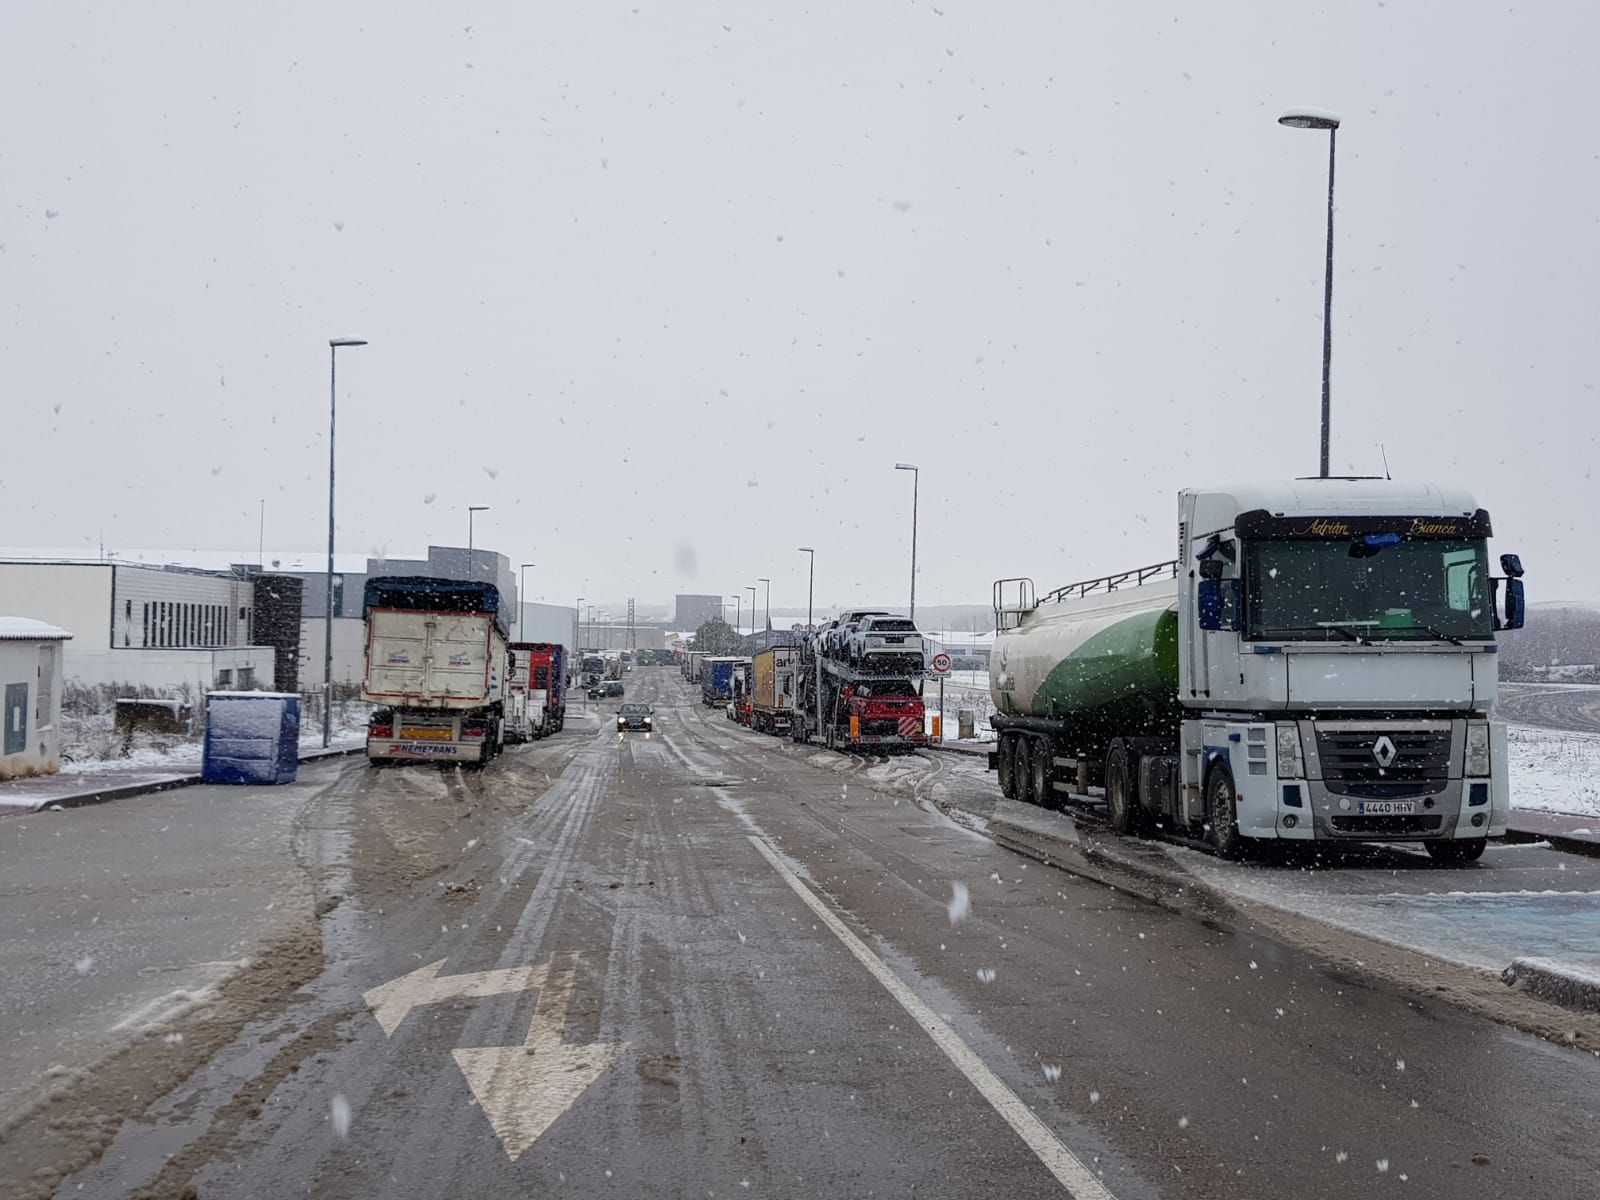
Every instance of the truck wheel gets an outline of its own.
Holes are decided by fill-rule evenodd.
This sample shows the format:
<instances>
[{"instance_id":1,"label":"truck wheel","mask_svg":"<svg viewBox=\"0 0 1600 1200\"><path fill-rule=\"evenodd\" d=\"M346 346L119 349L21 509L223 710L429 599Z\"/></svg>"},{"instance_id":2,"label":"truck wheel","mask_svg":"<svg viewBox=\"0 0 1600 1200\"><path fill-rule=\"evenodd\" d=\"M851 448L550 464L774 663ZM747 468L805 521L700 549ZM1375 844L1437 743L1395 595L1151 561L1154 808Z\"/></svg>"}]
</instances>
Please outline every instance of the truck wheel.
<instances>
[{"instance_id":1,"label":"truck wheel","mask_svg":"<svg viewBox=\"0 0 1600 1200\"><path fill-rule=\"evenodd\" d=\"M1042 807L1053 810L1062 807L1051 784L1054 775L1053 746L1047 738L1034 739L1030 757L1030 785L1034 802Z\"/></svg>"},{"instance_id":2,"label":"truck wheel","mask_svg":"<svg viewBox=\"0 0 1600 1200\"><path fill-rule=\"evenodd\" d=\"M1013 800L1017 798L1016 773L1016 754L1018 737L1014 734L1007 733L1001 735L998 756L997 772L1003 797Z\"/></svg>"},{"instance_id":3,"label":"truck wheel","mask_svg":"<svg viewBox=\"0 0 1600 1200\"><path fill-rule=\"evenodd\" d=\"M1243 839L1239 832L1235 814L1236 795L1234 782L1227 766L1220 762L1213 765L1207 776L1205 792L1206 802L1205 809L1210 841L1218 857L1231 860L1239 858L1243 852Z\"/></svg>"},{"instance_id":4,"label":"truck wheel","mask_svg":"<svg viewBox=\"0 0 1600 1200\"><path fill-rule=\"evenodd\" d=\"M1109 824L1114 833L1125 835L1135 833L1139 827L1137 801L1133 787L1131 765L1125 744L1120 738L1112 742L1106 757L1104 784Z\"/></svg>"},{"instance_id":5,"label":"truck wheel","mask_svg":"<svg viewBox=\"0 0 1600 1200\"><path fill-rule=\"evenodd\" d=\"M1035 751L1034 740L1026 735L1019 735L1016 740L1016 753L1014 770L1016 797L1020 802L1027 804L1037 804L1038 799L1033 790L1033 758Z\"/></svg>"},{"instance_id":6,"label":"truck wheel","mask_svg":"<svg viewBox=\"0 0 1600 1200\"><path fill-rule=\"evenodd\" d=\"M1427 851L1433 860L1442 865L1456 865L1474 862L1481 858L1485 851L1487 843L1487 838L1475 838L1468 840L1431 840L1425 843Z\"/></svg>"}]
</instances>

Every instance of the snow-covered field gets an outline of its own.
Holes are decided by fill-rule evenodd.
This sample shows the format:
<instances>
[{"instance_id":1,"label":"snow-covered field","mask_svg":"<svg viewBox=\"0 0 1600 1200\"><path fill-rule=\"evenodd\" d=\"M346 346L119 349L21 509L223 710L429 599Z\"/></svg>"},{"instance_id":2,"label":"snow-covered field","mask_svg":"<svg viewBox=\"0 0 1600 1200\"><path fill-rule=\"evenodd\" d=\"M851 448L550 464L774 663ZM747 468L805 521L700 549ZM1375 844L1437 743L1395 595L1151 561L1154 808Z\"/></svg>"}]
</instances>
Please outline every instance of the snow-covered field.
<instances>
[{"instance_id":1,"label":"snow-covered field","mask_svg":"<svg viewBox=\"0 0 1600 1200\"><path fill-rule=\"evenodd\" d=\"M1600 818L1600 734L1564 731L1524 725L1513 725L1508 728L1511 801L1513 808L1544 811Z\"/></svg>"}]
</instances>

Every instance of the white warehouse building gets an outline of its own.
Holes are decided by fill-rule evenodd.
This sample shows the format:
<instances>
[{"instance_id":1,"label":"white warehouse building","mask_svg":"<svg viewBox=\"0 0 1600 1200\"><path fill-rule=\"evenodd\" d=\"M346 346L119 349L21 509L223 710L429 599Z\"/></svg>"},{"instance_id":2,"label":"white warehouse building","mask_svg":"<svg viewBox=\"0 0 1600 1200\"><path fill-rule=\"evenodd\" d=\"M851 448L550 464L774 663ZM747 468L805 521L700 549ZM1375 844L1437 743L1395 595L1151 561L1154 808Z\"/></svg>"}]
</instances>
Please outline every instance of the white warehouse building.
<instances>
[{"instance_id":1,"label":"white warehouse building","mask_svg":"<svg viewBox=\"0 0 1600 1200\"><path fill-rule=\"evenodd\" d=\"M256 581L239 575L182 568L97 562L0 561L0 612L23 613L71 633L71 641L64 643L64 680L86 686L115 684L169 691L187 687L197 694L213 688L274 687L277 652L274 646L254 644Z\"/></svg>"}]
</instances>

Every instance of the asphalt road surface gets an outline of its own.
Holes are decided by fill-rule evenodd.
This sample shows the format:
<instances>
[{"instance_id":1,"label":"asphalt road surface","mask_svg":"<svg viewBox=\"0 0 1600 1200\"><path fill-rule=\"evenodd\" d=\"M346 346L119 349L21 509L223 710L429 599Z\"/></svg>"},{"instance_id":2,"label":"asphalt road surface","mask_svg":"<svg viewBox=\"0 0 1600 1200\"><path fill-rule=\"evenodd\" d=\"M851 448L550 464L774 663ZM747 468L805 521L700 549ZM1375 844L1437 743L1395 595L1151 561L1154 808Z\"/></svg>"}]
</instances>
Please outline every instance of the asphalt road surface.
<instances>
[{"instance_id":1,"label":"asphalt road surface","mask_svg":"<svg viewBox=\"0 0 1600 1200\"><path fill-rule=\"evenodd\" d=\"M1600 687L1579 685L1502 684L1497 698L1495 716L1505 721L1577 732L1600 732Z\"/></svg>"},{"instance_id":2,"label":"asphalt road surface","mask_svg":"<svg viewBox=\"0 0 1600 1200\"><path fill-rule=\"evenodd\" d=\"M1593 1134L1600 1061L1331 967L1253 929L1212 926L1019 857L938 814L817 765L814 752L737 728L698 702L670 668L633 673L628 698L657 704L656 732L618 736L606 711L477 772L346 764L308 787L292 836L312 908L307 929L284 932L198 1007L161 1024L118 1056L65 1080L41 1110L4 1119L0 1195L113 1197L909 1196L1333 1198L1395 1190L1420 1198L1600 1195L1600 1141ZM102 845L107 877L138 876L139 864ZM205 803L201 787L167 803Z\"/></svg>"}]
</instances>

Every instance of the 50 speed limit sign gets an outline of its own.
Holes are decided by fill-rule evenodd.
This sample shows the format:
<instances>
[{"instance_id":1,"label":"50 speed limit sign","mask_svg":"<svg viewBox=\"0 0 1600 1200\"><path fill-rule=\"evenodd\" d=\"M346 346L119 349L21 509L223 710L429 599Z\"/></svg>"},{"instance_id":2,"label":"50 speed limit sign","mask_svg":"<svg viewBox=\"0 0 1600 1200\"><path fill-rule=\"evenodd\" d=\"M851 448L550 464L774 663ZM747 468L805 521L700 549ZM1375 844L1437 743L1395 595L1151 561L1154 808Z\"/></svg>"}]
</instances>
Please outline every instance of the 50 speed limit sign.
<instances>
[{"instance_id":1,"label":"50 speed limit sign","mask_svg":"<svg viewBox=\"0 0 1600 1200\"><path fill-rule=\"evenodd\" d=\"M930 672L937 675L947 675L952 670L952 660L950 654L946 652L939 652L932 656L930 663Z\"/></svg>"}]
</instances>

